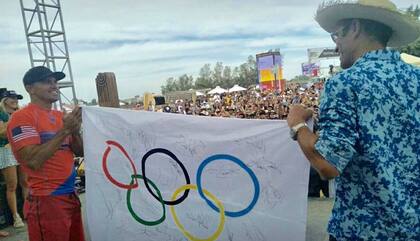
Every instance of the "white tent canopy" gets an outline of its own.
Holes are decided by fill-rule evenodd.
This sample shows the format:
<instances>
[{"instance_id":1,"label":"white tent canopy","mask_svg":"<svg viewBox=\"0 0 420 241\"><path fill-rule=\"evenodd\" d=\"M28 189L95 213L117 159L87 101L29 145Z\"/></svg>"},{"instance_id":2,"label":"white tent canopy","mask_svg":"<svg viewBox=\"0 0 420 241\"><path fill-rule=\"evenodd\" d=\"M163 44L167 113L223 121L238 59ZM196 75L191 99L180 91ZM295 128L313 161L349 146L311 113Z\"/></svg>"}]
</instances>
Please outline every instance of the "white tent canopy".
<instances>
[{"instance_id":1,"label":"white tent canopy","mask_svg":"<svg viewBox=\"0 0 420 241\"><path fill-rule=\"evenodd\" d=\"M229 92L236 92L243 91L247 90L247 89L236 84L231 88L230 87Z\"/></svg>"},{"instance_id":2,"label":"white tent canopy","mask_svg":"<svg viewBox=\"0 0 420 241\"><path fill-rule=\"evenodd\" d=\"M213 89L208 92L208 94L221 94L229 91L227 91L227 90L220 87L221 86L215 86L217 87Z\"/></svg>"},{"instance_id":3,"label":"white tent canopy","mask_svg":"<svg viewBox=\"0 0 420 241\"><path fill-rule=\"evenodd\" d=\"M204 93L200 92L201 91L196 91L196 96L204 96Z\"/></svg>"},{"instance_id":4,"label":"white tent canopy","mask_svg":"<svg viewBox=\"0 0 420 241\"><path fill-rule=\"evenodd\" d=\"M404 53L402 53L401 56L402 60L407 63L417 66L419 66L420 68L420 57L415 56Z\"/></svg>"}]
</instances>

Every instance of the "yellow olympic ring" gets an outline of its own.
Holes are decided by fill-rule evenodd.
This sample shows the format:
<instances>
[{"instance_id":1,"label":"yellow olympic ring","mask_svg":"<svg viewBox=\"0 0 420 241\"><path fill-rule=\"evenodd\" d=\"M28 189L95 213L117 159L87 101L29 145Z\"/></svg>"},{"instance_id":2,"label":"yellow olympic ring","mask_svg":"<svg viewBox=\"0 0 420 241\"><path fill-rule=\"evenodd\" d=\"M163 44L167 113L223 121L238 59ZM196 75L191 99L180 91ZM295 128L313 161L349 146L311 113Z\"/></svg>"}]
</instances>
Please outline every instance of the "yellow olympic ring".
<instances>
[{"instance_id":1,"label":"yellow olympic ring","mask_svg":"<svg viewBox=\"0 0 420 241\"><path fill-rule=\"evenodd\" d=\"M214 234L207 238L203 239L197 238L195 237L187 231L186 231L184 227L179 221L176 215L174 206L170 206L170 211L176 225L187 238L192 241L213 241L217 239L219 237L223 230L225 221L225 212L224 207L220 201L212 194L206 190L204 188L203 190L204 194L210 198L216 205L219 208L220 212L220 222ZM172 201L177 199L178 195L182 192L187 191L185 190L190 189L197 190L197 186L193 184L189 184L182 186L175 191L172 197Z\"/></svg>"}]
</instances>

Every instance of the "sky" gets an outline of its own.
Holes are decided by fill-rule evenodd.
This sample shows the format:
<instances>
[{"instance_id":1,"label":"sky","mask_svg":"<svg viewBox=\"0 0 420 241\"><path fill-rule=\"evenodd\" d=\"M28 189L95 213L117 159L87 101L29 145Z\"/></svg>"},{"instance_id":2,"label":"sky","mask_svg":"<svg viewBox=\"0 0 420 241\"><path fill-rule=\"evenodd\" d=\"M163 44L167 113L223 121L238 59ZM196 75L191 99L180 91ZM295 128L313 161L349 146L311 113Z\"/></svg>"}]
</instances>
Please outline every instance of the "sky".
<instances>
[{"instance_id":1,"label":"sky","mask_svg":"<svg viewBox=\"0 0 420 241\"><path fill-rule=\"evenodd\" d=\"M321 1L303 0L172 0L126 0L122 1L112 0L61 0L64 23L75 85L77 98L89 101L97 97L95 78L99 72L115 72L120 99L130 98L148 92L159 93L167 78L187 74L196 77L201 67L208 62L213 65L217 62L234 67L246 61L247 56L265 52L270 49L280 49L284 63L283 70L285 79L289 79L301 73L301 63L307 62L307 48L334 47L329 35L321 29L314 19L315 11ZM29 98L24 89L22 82L23 75L30 67L29 57L19 0L0 0L0 86L15 90L25 96L23 102L29 102ZM411 5L416 4L415 0L394 0L399 9L404 9Z\"/></svg>"}]
</instances>

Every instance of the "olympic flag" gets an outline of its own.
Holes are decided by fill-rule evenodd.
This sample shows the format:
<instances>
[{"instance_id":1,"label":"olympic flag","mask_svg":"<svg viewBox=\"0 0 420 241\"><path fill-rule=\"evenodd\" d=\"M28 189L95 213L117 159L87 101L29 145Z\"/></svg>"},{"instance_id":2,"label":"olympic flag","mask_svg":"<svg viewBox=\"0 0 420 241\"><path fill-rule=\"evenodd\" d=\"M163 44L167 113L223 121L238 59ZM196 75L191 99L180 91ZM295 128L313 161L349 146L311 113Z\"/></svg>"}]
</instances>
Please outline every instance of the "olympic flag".
<instances>
[{"instance_id":1,"label":"olympic flag","mask_svg":"<svg viewBox=\"0 0 420 241\"><path fill-rule=\"evenodd\" d=\"M282 121L227 119L114 109L110 108L83 107L83 132L86 168L86 209L88 230L92 241L132 241L136 240L165 241L192 240L235 240L239 241L256 240L271 240L304 241L306 228L307 196L309 166L296 143L290 139L286 122Z\"/></svg>"}]
</instances>

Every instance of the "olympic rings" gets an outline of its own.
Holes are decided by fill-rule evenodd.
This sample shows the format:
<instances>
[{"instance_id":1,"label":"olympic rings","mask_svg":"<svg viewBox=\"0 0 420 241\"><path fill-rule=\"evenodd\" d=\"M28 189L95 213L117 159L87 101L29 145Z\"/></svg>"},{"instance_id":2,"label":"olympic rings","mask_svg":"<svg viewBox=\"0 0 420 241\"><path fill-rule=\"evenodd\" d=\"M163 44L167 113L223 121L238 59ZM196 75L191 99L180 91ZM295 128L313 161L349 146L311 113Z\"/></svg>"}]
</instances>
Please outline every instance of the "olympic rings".
<instances>
[{"instance_id":1,"label":"olympic rings","mask_svg":"<svg viewBox=\"0 0 420 241\"><path fill-rule=\"evenodd\" d=\"M167 155L177 162L178 164L181 168L184 174L186 181L187 185L191 183L190 178L187 171L185 167L173 153L166 149L160 148L156 148L149 151L143 156L141 164L142 170L141 168L144 183L148 191L159 201L159 197L153 192L149 186L147 181L146 180L147 178L145 172L145 166L147 158L151 155L155 153L162 153ZM186 199L188 195L189 191L190 190L186 190L182 196L177 200L167 201L163 200L166 205L176 205L180 203Z\"/></svg>"},{"instance_id":2,"label":"olympic rings","mask_svg":"<svg viewBox=\"0 0 420 241\"><path fill-rule=\"evenodd\" d=\"M166 214L165 203L164 205L163 199L161 193L154 183L148 179L147 178L147 182L149 182L156 191L163 208L163 216L159 219L155 221L146 221L137 216L137 215L134 211L131 204L131 189L128 189L126 198L128 210L135 220L144 225L149 226L153 226L157 225L161 223L165 220ZM132 185L133 184L135 179L139 178L144 179L143 176L139 175L132 175L132 179L130 185Z\"/></svg>"},{"instance_id":3,"label":"olympic rings","mask_svg":"<svg viewBox=\"0 0 420 241\"><path fill-rule=\"evenodd\" d=\"M251 211L258 201L260 190L259 182L254 172L239 159L231 155L221 154L211 156L205 159L200 165L197 171L196 180L197 184L191 184L189 175L185 167L182 163L173 153L166 149L160 148L156 148L149 151L143 156L141 163L141 168L142 175L138 174L133 161L123 147L119 143L109 140L105 142L109 144L103 154L102 163L102 167L106 177L108 178L110 182L119 187L127 190L126 199L128 210L134 219L141 224L148 226L154 226L162 223L166 217L166 213L165 204L170 206L170 211L173 217L175 224L188 239L194 241L212 241L217 239L223 232L226 216L233 217L239 217L245 215ZM211 162L219 159L231 161L237 164L249 174L254 184L254 195L252 201L245 209L236 212L226 211L221 201L208 191L202 187L201 182L202 173L206 165ZM209 206L220 214L220 222L215 232L210 237L203 239L195 237L184 228L176 215L174 206L184 201L187 197L191 189L198 190L200 197L204 199ZM147 158L156 153L163 153L175 160L182 170L186 180L186 184L177 189L169 202L164 200L160 191L152 181L146 177L145 168ZM138 178L143 179L145 186L150 194L162 204L163 214L161 218L155 221L148 221L141 219L134 211L131 202L131 193L133 188L138 188ZM122 183L113 178L110 174L107 165L108 156L111 150L111 145L117 147L124 155L128 159L133 170L131 177L131 182L127 184ZM182 192L184 192L182 196L177 199L178 195ZM155 191L157 194L151 190L150 184Z\"/></svg>"},{"instance_id":4,"label":"olympic rings","mask_svg":"<svg viewBox=\"0 0 420 241\"><path fill-rule=\"evenodd\" d=\"M102 164L103 169L106 176L109 180L110 182L119 187L125 189L138 188L138 183L136 178L135 181L134 186L133 183L129 184L129 185L121 183L114 179L110 174L106 164L109 153L111 150L110 146L108 146L103 155ZM117 142L109 140L105 142L109 145L112 145L118 148L126 157L129 161L134 172L133 175L137 175L137 172L134 163L128 154L122 146L118 143Z\"/></svg>"},{"instance_id":5,"label":"olympic rings","mask_svg":"<svg viewBox=\"0 0 420 241\"><path fill-rule=\"evenodd\" d=\"M204 167L211 162L217 160L221 159L231 161L237 164L245 170L250 176L254 184L254 196L249 206L244 209L240 211L235 212L229 211L225 211L226 216L233 217L239 217L244 215L250 212L258 201L260 189L258 180L256 176L250 168L245 165L242 161L237 158L233 156L229 155L217 154L219 155L214 155L209 157L202 162L198 168L196 176L197 180L196 180L198 191L200 195L207 203L213 210L219 212L219 209L209 200L206 197L203 193L203 190L201 184L201 178Z\"/></svg>"},{"instance_id":6,"label":"olympic rings","mask_svg":"<svg viewBox=\"0 0 420 241\"><path fill-rule=\"evenodd\" d=\"M202 191L214 201L221 211L220 214L220 222L216 230L210 237L203 239L197 238L195 237L187 231L186 231L184 227L180 222L176 215L174 206L170 206L170 210L173 218L176 225L181 231L189 240L196 241L213 241L217 239L219 237L223 230L225 221L225 215L224 208L221 202L212 194L203 188ZM172 197L172 200L175 200L180 192L191 189L196 190L197 190L197 185L191 184L186 185L182 186L175 191Z\"/></svg>"}]
</instances>

